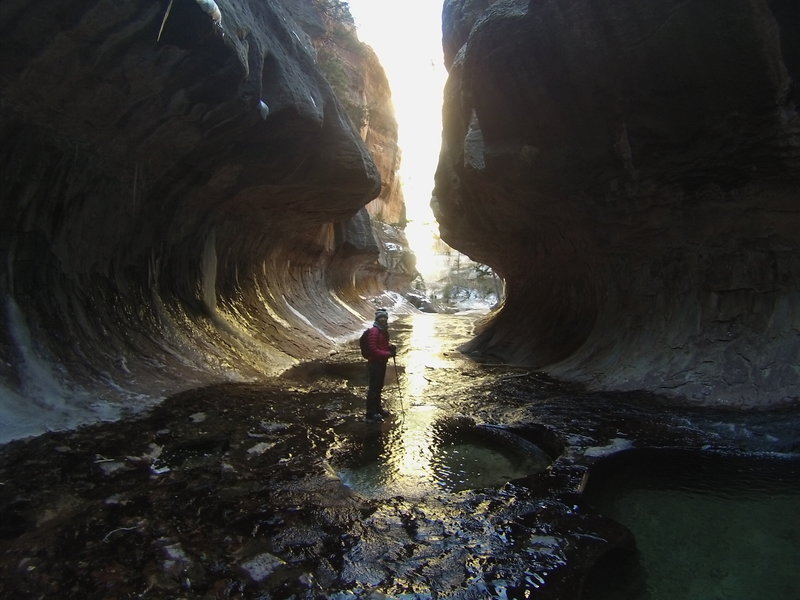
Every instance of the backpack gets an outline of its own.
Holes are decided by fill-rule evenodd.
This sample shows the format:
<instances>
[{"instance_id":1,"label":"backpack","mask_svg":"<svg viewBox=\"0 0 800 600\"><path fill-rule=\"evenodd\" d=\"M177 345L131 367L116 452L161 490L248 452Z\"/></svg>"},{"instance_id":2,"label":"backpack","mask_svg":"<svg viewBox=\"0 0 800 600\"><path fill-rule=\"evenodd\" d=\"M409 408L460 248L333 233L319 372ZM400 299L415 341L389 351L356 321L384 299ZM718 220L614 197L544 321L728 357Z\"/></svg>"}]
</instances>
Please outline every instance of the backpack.
<instances>
[{"instance_id":1,"label":"backpack","mask_svg":"<svg viewBox=\"0 0 800 600\"><path fill-rule=\"evenodd\" d=\"M368 333L371 328L367 328L361 335L359 339L360 350L363 358L368 359L369 357L369 350L367 341Z\"/></svg>"}]
</instances>

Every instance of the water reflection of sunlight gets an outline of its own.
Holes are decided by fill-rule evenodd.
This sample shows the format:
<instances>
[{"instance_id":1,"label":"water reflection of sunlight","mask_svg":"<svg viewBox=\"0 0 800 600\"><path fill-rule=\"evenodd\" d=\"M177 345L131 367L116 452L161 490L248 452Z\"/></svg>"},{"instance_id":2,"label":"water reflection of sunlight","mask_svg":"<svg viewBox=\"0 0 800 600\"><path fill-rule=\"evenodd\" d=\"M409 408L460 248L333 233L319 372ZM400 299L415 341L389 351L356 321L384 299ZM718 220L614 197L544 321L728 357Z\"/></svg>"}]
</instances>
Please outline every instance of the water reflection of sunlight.
<instances>
[{"instance_id":1,"label":"water reflection of sunlight","mask_svg":"<svg viewBox=\"0 0 800 600\"><path fill-rule=\"evenodd\" d=\"M440 358L444 341L437 333L436 327L438 315L424 313L413 316L412 327L408 342L401 350L401 359L405 366L404 386L402 392L409 406L402 424L395 432L395 452L389 453L399 476L410 478L428 477L431 472L431 436L429 431L439 412L436 406L423 404L422 400L425 389L429 383L425 373L427 369L441 363Z\"/></svg>"},{"instance_id":2,"label":"water reflection of sunlight","mask_svg":"<svg viewBox=\"0 0 800 600\"><path fill-rule=\"evenodd\" d=\"M428 366L434 366L437 357L442 351L443 340L435 334L436 315L426 314L414 315L410 338L406 348L401 349L402 355L401 359L405 365L405 379L404 391L412 403L414 399L421 397L428 384L425 374Z\"/></svg>"},{"instance_id":3,"label":"water reflection of sunlight","mask_svg":"<svg viewBox=\"0 0 800 600\"><path fill-rule=\"evenodd\" d=\"M385 405L396 413L385 423L365 427L356 452L350 456L354 461L338 471L345 484L362 494L373 497L403 496L412 498L434 493L497 485L542 470L545 462L540 455L510 456L489 444L462 434L461 439L453 440L448 433L446 423L453 410L449 400L461 370L462 359L456 350L471 335L474 318L425 313L403 316L396 321L393 337L399 348L397 363L405 369L396 380L392 365L387 373Z\"/></svg>"},{"instance_id":4,"label":"water reflection of sunlight","mask_svg":"<svg viewBox=\"0 0 800 600\"><path fill-rule=\"evenodd\" d=\"M413 482L417 480L429 480L432 466L431 462L432 456L430 429L439 411L437 407L429 405L409 407L401 426L394 430L388 455L389 462L394 463L393 467L399 477Z\"/></svg>"}]
</instances>

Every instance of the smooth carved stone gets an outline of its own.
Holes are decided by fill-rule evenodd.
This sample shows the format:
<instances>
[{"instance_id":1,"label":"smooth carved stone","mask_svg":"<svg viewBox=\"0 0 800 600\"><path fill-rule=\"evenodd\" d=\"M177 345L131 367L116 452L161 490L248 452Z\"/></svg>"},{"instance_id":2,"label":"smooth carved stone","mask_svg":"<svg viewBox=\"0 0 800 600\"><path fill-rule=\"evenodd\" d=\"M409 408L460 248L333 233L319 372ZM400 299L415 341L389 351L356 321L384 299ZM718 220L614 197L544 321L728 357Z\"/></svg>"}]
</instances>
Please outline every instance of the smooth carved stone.
<instances>
[{"instance_id":1,"label":"smooth carved stone","mask_svg":"<svg viewBox=\"0 0 800 600\"><path fill-rule=\"evenodd\" d=\"M799 237L800 219L797 203L800 122L795 110L800 49L793 33L800 20L800 10L793 3L737 0L725 4L619 0L599 5L588 0L571 1L497 2L479 13L476 2L447 2L444 27L452 61L445 97L443 146L433 203L446 242L496 269L507 282L507 303L467 350L500 355L505 361L531 364L596 388L645 389L704 403L764 405L797 400L800 381Z\"/></svg>"},{"instance_id":2,"label":"smooth carved stone","mask_svg":"<svg viewBox=\"0 0 800 600\"><path fill-rule=\"evenodd\" d=\"M403 200L397 185L397 132L387 80L373 52L358 43L351 19L323 10L328 4L296 0L215 2L190 0L77 2L6 0L0 10L0 172L3 233L0 249L6 274L0 283L4 304L4 334L0 342L1 420L25 434L53 419L60 427L137 409L170 392L222 378L273 376L301 359L329 352L341 337L358 330L373 309L363 293L391 282L406 288L414 275L407 270L391 273L398 234L385 235L364 208L376 197L381 204L370 213L385 223L403 225ZM370 106L367 120L356 122L360 105Z\"/></svg>"}]
</instances>

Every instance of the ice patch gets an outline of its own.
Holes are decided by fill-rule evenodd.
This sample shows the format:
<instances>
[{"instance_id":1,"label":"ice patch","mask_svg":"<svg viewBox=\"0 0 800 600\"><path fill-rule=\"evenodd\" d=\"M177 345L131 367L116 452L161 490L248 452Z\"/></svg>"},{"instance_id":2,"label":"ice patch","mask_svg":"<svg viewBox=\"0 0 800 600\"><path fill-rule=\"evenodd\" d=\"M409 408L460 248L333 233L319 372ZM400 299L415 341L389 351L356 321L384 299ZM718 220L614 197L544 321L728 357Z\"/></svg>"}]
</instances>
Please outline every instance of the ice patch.
<instances>
[{"instance_id":1,"label":"ice patch","mask_svg":"<svg viewBox=\"0 0 800 600\"><path fill-rule=\"evenodd\" d=\"M584 455L588 457L601 457L608 456L627 449L633 448L633 443L629 440L622 438L614 438L605 446L596 446L590 447L585 450Z\"/></svg>"},{"instance_id":2,"label":"ice patch","mask_svg":"<svg viewBox=\"0 0 800 600\"><path fill-rule=\"evenodd\" d=\"M275 446L277 442L261 442L248 449L248 454L255 455L262 455L269 449Z\"/></svg>"},{"instance_id":3,"label":"ice patch","mask_svg":"<svg viewBox=\"0 0 800 600\"><path fill-rule=\"evenodd\" d=\"M196 412L198 413L194 413L188 418L194 423L199 423L205 421L207 417L206 413L202 412Z\"/></svg>"},{"instance_id":4,"label":"ice patch","mask_svg":"<svg viewBox=\"0 0 800 600\"><path fill-rule=\"evenodd\" d=\"M106 476L111 475L118 471L125 469L125 464L121 462L114 460L105 460L103 461L96 461L99 467L103 472Z\"/></svg>"},{"instance_id":5,"label":"ice patch","mask_svg":"<svg viewBox=\"0 0 800 600\"><path fill-rule=\"evenodd\" d=\"M277 432L282 431L288 428L290 424L279 422L270 422L263 419L259 424L262 431L269 432Z\"/></svg>"},{"instance_id":6,"label":"ice patch","mask_svg":"<svg viewBox=\"0 0 800 600\"><path fill-rule=\"evenodd\" d=\"M241 566L247 572L254 581L261 582L274 573L277 568L285 563L283 560L269 553L262 553L245 562Z\"/></svg>"}]
</instances>

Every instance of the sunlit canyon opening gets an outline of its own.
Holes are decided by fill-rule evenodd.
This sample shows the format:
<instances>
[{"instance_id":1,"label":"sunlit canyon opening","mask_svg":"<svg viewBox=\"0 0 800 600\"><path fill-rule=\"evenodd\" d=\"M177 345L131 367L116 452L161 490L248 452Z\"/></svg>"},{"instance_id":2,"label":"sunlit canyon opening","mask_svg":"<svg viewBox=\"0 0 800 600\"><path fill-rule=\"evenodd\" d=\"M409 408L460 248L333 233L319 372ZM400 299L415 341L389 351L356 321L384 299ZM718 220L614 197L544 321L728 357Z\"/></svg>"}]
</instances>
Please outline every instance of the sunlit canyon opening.
<instances>
[{"instance_id":1,"label":"sunlit canyon opening","mask_svg":"<svg viewBox=\"0 0 800 600\"><path fill-rule=\"evenodd\" d=\"M442 140L442 101L447 74L443 60L441 19L443 2L418 0L402 3L385 0L353 0L348 3L359 39L374 49L385 71L391 88L392 102L398 122L398 144L401 154L399 173L406 209L405 235L417 259L416 265L421 277L417 284L425 294L442 303L440 308L446 310L488 310L502 301L502 282L489 267L474 262L442 241L430 204L435 172ZM414 30L414 42L409 44L407 32Z\"/></svg>"}]
</instances>

